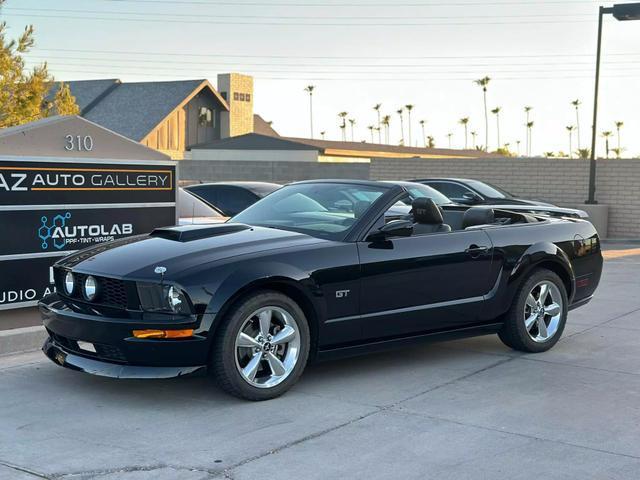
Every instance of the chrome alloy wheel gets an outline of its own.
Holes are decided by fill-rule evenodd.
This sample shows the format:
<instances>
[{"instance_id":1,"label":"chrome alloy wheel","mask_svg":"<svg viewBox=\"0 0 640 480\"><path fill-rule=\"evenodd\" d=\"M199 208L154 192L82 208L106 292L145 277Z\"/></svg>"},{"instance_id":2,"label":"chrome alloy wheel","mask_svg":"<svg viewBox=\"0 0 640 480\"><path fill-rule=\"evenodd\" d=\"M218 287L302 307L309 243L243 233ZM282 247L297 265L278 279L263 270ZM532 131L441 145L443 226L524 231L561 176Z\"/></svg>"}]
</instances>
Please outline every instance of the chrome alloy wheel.
<instances>
[{"instance_id":1,"label":"chrome alloy wheel","mask_svg":"<svg viewBox=\"0 0 640 480\"><path fill-rule=\"evenodd\" d=\"M528 294L524 309L524 318L525 328L528 334L533 341L541 343L550 339L557 333L563 312L563 300L560 291L556 285L549 281L542 281L534 286L532 290Z\"/></svg>"},{"instance_id":2,"label":"chrome alloy wheel","mask_svg":"<svg viewBox=\"0 0 640 480\"><path fill-rule=\"evenodd\" d=\"M235 341L235 356L236 366L243 379L252 386L260 388L270 388L279 384L289 376L296 366L300 351L300 335L298 326L294 317L281 307L267 306L259 309L246 318L241 327Z\"/></svg>"}]
</instances>

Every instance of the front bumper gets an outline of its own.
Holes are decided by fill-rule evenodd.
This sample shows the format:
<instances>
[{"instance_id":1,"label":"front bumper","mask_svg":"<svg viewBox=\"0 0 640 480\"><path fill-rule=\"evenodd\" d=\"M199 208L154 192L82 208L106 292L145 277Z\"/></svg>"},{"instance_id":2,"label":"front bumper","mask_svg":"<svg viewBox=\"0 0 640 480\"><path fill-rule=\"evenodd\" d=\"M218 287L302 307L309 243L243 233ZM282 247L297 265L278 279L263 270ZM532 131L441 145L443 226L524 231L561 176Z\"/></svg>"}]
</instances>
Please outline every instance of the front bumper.
<instances>
[{"instance_id":1,"label":"front bumper","mask_svg":"<svg viewBox=\"0 0 640 480\"><path fill-rule=\"evenodd\" d=\"M210 343L206 330L200 326L210 324L210 320L199 316L184 316L180 317L151 315L141 315L135 318L117 318L83 312L68 305L55 294L43 298L39 305L44 325L50 335L43 347L44 353L54 362L65 367L98 375L120 378L169 378L199 372L206 368ZM187 329L194 328L194 336L186 339L139 339L132 336L133 329ZM95 351L89 351L82 347L82 342L92 343Z\"/></svg>"},{"instance_id":2,"label":"front bumper","mask_svg":"<svg viewBox=\"0 0 640 480\"><path fill-rule=\"evenodd\" d=\"M55 363L69 369L106 377L126 379L159 379L172 378L202 373L206 372L206 366L176 367L167 367L137 366L112 363L93 359L74 354L67 351L55 342L52 338L48 338L45 342L42 349L46 356Z\"/></svg>"}]
</instances>

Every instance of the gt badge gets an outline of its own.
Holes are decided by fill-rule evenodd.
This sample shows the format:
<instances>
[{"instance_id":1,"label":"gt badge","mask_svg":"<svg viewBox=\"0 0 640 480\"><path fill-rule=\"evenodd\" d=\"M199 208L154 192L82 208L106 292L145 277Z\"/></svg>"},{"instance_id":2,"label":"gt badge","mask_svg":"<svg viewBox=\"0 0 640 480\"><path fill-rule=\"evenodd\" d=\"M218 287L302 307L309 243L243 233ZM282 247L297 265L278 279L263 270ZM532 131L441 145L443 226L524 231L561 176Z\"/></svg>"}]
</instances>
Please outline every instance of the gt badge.
<instances>
[{"instance_id":1,"label":"gt badge","mask_svg":"<svg viewBox=\"0 0 640 480\"><path fill-rule=\"evenodd\" d=\"M350 292L350 290L337 290L336 293L336 298L344 298L348 296Z\"/></svg>"}]
</instances>

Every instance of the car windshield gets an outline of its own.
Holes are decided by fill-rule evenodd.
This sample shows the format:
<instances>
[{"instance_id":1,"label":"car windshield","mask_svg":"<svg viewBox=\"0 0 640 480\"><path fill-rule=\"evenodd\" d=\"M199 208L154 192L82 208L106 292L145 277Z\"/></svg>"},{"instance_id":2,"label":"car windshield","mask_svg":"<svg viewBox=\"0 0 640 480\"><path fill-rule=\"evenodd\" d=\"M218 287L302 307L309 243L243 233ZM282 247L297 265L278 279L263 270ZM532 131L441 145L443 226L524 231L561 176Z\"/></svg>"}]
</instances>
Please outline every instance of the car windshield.
<instances>
[{"instance_id":1,"label":"car windshield","mask_svg":"<svg viewBox=\"0 0 640 480\"><path fill-rule=\"evenodd\" d=\"M237 215L229 221L254 225L295 231L313 236L335 240L340 240L362 215L371 207L372 203L387 191L391 186L374 186L363 184L335 183L305 183L288 185L274 192Z\"/></svg>"},{"instance_id":2,"label":"car windshield","mask_svg":"<svg viewBox=\"0 0 640 480\"><path fill-rule=\"evenodd\" d=\"M493 185L487 183L474 180L468 180L466 183L477 191L482 195L489 198L515 198L512 194L500 188Z\"/></svg>"},{"instance_id":3,"label":"car windshield","mask_svg":"<svg viewBox=\"0 0 640 480\"><path fill-rule=\"evenodd\" d=\"M449 205L453 203L448 197L435 189L426 185L409 183L397 183L407 190L409 197L406 201L402 201L409 206L414 199L425 197L430 198L438 205Z\"/></svg>"}]
</instances>

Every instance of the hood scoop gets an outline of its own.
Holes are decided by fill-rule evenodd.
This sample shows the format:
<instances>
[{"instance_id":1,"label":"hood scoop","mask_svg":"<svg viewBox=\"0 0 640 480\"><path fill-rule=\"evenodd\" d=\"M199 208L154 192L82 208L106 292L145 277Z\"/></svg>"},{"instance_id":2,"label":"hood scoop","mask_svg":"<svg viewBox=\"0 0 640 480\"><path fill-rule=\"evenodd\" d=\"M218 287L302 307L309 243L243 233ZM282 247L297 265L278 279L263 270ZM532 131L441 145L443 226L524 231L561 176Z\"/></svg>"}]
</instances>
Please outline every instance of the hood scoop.
<instances>
[{"instance_id":1,"label":"hood scoop","mask_svg":"<svg viewBox=\"0 0 640 480\"><path fill-rule=\"evenodd\" d=\"M157 237L180 242L186 242L206 238L218 236L243 231L252 228L244 224L218 224L216 225L192 225L168 227L156 228L148 235L151 237Z\"/></svg>"}]
</instances>

